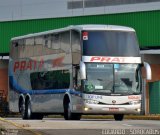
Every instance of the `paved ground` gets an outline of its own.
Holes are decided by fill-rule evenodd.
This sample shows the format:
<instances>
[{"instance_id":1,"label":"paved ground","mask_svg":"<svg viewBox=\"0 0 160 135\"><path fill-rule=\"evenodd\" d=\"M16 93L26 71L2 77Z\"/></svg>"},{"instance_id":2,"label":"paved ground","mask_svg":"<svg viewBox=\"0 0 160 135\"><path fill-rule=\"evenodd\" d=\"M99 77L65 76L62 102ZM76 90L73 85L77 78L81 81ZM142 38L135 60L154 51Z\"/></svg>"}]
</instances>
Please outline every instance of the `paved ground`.
<instances>
[{"instance_id":1,"label":"paved ground","mask_svg":"<svg viewBox=\"0 0 160 135\"><path fill-rule=\"evenodd\" d=\"M119 121L99 119L83 119L79 121L65 121L64 119L58 118L46 118L42 120L22 120L19 118L7 118L7 121L15 123L18 125L15 129L20 129L20 127L23 127L23 134L29 134L46 135L98 135L107 134L105 135L114 134L141 134L160 134L160 121L156 120L129 120ZM10 127L7 128L14 129L14 125ZM6 126L11 124L3 124L3 126L8 127ZM24 129L28 129L26 133ZM0 124L4 123L6 122L0 122L2 123Z\"/></svg>"}]
</instances>

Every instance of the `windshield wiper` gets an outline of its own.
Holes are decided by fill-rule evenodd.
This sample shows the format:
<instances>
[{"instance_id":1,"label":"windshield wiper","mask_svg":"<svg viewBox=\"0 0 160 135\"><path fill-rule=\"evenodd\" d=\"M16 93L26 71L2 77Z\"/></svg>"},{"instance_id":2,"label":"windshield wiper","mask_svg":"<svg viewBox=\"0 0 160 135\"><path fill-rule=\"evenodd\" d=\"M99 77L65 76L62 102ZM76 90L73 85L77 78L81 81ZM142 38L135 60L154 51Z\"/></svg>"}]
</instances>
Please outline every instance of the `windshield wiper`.
<instances>
[{"instance_id":1,"label":"windshield wiper","mask_svg":"<svg viewBox=\"0 0 160 135\"><path fill-rule=\"evenodd\" d=\"M105 90L95 90L92 92L98 92L107 93L111 93L112 91L113 90L109 90L103 89Z\"/></svg>"},{"instance_id":2,"label":"windshield wiper","mask_svg":"<svg viewBox=\"0 0 160 135\"><path fill-rule=\"evenodd\" d=\"M133 92L131 93L134 95L139 95L141 93Z\"/></svg>"},{"instance_id":3,"label":"windshield wiper","mask_svg":"<svg viewBox=\"0 0 160 135\"><path fill-rule=\"evenodd\" d=\"M140 93L129 91L119 91L121 92L116 91L116 94L120 94L131 95L139 95ZM114 92L113 94L115 94Z\"/></svg>"},{"instance_id":4,"label":"windshield wiper","mask_svg":"<svg viewBox=\"0 0 160 135\"><path fill-rule=\"evenodd\" d=\"M97 79L99 81L103 81L103 79L99 79L101 78Z\"/></svg>"},{"instance_id":5,"label":"windshield wiper","mask_svg":"<svg viewBox=\"0 0 160 135\"><path fill-rule=\"evenodd\" d=\"M139 95L141 93L130 91L126 92L124 92L124 94L137 95Z\"/></svg>"}]
</instances>

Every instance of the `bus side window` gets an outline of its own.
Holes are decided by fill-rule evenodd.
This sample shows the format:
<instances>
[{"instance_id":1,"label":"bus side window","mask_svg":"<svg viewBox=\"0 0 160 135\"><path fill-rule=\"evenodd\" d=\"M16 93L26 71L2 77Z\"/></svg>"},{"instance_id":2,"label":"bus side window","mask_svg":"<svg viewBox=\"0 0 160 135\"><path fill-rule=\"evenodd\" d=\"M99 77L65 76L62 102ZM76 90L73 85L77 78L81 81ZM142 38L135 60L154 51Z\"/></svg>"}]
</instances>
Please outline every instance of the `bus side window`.
<instances>
[{"instance_id":1,"label":"bus side window","mask_svg":"<svg viewBox=\"0 0 160 135\"><path fill-rule=\"evenodd\" d=\"M24 41L26 40L22 39L18 41L18 58L24 58L25 56L24 57L25 50L24 52L25 48L25 42Z\"/></svg>"},{"instance_id":2,"label":"bus side window","mask_svg":"<svg viewBox=\"0 0 160 135\"><path fill-rule=\"evenodd\" d=\"M43 51L43 37L39 36L37 37L35 37L34 40L34 56L41 56Z\"/></svg>"},{"instance_id":3,"label":"bus side window","mask_svg":"<svg viewBox=\"0 0 160 135\"><path fill-rule=\"evenodd\" d=\"M80 39L80 33L76 31L72 31L71 36L71 43L72 47L71 45L72 49L72 52L73 64L79 64L81 58L81 54Z\"/></svg>"},{"instance_id":4,"label":"bus side window","mask_svg":"<svg viewBox=\"0 0 160 135\"><path fill-rule=\"evenodd\" d=\"M52 39L51 35L47 34L49 35L44 35L43 40L43 55L48 55L53 54L52 43Z\"/></svg>"},{"instance_id":5,"label":"bus side window","mask_svg":"<svg viewBox=\"0 0 160 135\"><path fill-rule=\"evenodd\" d=\"M30 57L34 56L34 38L29 38L25 39L25 48L24 57L27 57L25 58Z\"/></svg>"},{"instance_id":6,"label":"bus side window","mask_svg":"<svg viewBox=\"0 0 160 135\"><path fill-rule=\"evenodd\" d=\"M71 54L71 50L70 41L70 32L68 31L66 32L60 33L60 47L61 51L67 54Z\"/></svg>"},{"instance_id":7,"label":"bus side window","mask_svg":"<svg viewBox=\"0 0 160 135\"><path fill-rule=\"evenodd\" d=\"M10 55L12 59L17 59L18 57L18 41L13 41L12 43Z\"/></svg>"}]
</instances>

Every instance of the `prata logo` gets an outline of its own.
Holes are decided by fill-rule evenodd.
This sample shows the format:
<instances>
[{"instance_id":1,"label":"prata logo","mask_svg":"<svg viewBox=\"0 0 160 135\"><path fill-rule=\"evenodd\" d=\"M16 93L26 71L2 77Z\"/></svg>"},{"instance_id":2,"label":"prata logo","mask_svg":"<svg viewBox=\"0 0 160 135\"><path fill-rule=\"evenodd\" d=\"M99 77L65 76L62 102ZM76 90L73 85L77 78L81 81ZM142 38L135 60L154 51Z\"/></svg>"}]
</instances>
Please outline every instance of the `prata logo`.
<instances>
[{"instance_id":1,"label":"prata logo","mask_svg":"<svg viewBox=\"0 0 160 135\"><path fill-rule=\"evenodd\" d=\"M116 100L112 100L112 103L115 104L116 102Z\"/></svg>"},{"instance_id":2,"label":"prata logo","mask_svg":"<svg viewBox=\"0 0 160 135\"><path fill-rule=\"evenodd\" d=\"M36 60L28 60L16 61L14 64L14 72L16 72L18 70L22 71L27 70L32 70L41 69L42 68L44 64L44 60L42 59L38 60L40 61Z\"/></svg>"},{"instance_id":3,"label":"prata logo","mask_svg":"<svg viewBox=\"0 0 160 135\"><path fill-rule=\"evenodd\" d=\"M39 70L43 68L44 64L48 64L47 61L50 61L50 65L51 64L53 68L56 67L62 67L63 65L62 63L65 57L66 56L62 56L62 57L55 58L55 59L43 61L45 60L42 58L39 60L34 59L32 60L28 60L16 61L14 64L14 69L13 69L15 73L17 70L23 71L26 70L36 70L40 69Z\"/></svg>"},{"instance_id":4,"label":"prata logo","mask_svg":"<svg viewBox=\"0 0 160 135\"><path fill-rule=\"evenodd\" d=\"M113 62L124 63L125 62L125 58L119 57L107 57L93 56L95 57L91 57L90 61L93 62Z\"/></svg>"}]
</instances>

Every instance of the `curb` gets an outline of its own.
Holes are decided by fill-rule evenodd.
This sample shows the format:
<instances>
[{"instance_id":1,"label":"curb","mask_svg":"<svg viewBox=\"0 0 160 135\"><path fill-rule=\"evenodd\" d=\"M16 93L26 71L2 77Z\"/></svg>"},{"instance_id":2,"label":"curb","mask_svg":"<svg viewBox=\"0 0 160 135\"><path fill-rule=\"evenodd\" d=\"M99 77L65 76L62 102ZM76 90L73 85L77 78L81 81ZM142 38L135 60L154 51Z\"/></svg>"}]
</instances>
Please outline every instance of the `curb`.
<instances>
[{"instance_id":1,"label":"curb","mask_svg":"<svg viewBox=\"0 0 160 135\"><path fill-rule=\"evenodd\" d=\"M124 119L131 120L160 120L160 115L124 115ZM114 116L112 115L82 115L82 118L85 119L113 119L114 121ZM63 116L59 115L50 115L46 118L63 118Z\"/></svg>"},{"instance_id":2,"label":"curb","mask_svg":"<svg viewBox=\"0 0 160 135\"><path fill-rule=\"evenodd\" d=\"M43 135L39 133L31 130L29 129L24 128L23 126L19 125L18 124L13 122L9 120L3 119L5 118L0 117L0 121L2 121L10 124L16 127L30 132L34 134L35 135Z\"/></svg>"},{"instance_id":3,"label":"curb","mask_svg":"<svg viewBox=\"0 0 160 135\"><path fill-rule=\"evenodd\" d=\"M126 115L125 114L124 119L131 120L160 120L160 115ZM107 116L103 115L96 115L98 116L92 115L94 116L90 115L85 115L83 116L82 117L82 118L89 119L114 119L114 117L110 115L105 115Z\"/></svg>"}]
</instances>

